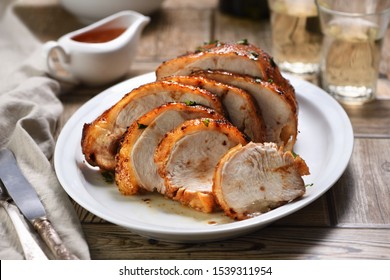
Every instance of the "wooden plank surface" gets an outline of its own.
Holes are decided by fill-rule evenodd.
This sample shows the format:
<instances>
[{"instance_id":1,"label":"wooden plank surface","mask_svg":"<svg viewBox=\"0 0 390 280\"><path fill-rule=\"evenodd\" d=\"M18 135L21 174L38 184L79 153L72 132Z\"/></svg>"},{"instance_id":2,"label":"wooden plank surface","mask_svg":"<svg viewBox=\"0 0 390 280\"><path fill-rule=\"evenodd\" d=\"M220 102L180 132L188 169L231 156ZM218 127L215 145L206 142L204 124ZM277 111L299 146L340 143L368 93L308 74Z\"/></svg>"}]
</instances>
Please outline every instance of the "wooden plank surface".
<instances>
[{"instance_id":1,"label":"wooden plank surface","mask_svg":"<svg viewBox=\"0 0 390 280\"><path fill-rule=\"evenodd\" d=\"M345 108L352 123L354 131L355 137L362 137L389 138L390 134L390 100L384 99L379 99L374 101L363 106L350 106Z\"/></svg>"},{"instance_id":2,"label":"wooden plank surface","mask_svg":"<svg viewBox=\"0 0 390 280\"><path fill-rule=\"evenodd\" d=\"M390 205L389 201L390 195L390 143L389 139L374 139L360 138L355 141L354 151L349 166L339 182L332 190L332 198L334 202L335 208L336 221L338 226L361 227L375 227L390 228Z\"/></svg>"},{"instance_id":3,"label":"wooden plank surface","mask_svg":"<svg viewBox=\"0 0 390 280\"><path fill-rule=\"evenodd\" d=\"M93 259L242 259L347 259L390 259L390 240L389 229L340 229L329 227L277 227L271 226L247 235L225 241L191 244L178 244L152 240L130 233L125 229L114 225L100 224L84 224L83 228L90 246L91 255Z\"/></svg>"}]
</instances>

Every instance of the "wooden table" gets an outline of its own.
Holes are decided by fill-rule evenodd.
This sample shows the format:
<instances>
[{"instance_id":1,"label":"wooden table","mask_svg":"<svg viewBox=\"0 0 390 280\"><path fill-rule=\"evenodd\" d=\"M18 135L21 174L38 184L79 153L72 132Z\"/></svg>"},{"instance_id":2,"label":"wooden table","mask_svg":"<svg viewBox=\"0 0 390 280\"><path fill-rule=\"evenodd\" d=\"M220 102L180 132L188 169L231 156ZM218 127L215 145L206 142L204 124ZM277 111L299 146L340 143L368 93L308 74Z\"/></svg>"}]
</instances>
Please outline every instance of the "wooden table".
<instances>
[{"instance_id":1,"label":"wooden table","mask_svg":"<svg viewBox=\"0 0 390 280\"><path fill-rule=\"evenodd\" d=\"M90 250L92 259L390 259L390 91L389 81L382 79L378 85L379 90L377 101L360 107L345 108L352 122L355 135L355 144L353 154L345 173L327 193L305 208L254 233L226 241L197 244L177 244L151 240L139 236L119 226L109 223L90 213L75 203L75 208L80 218ZM152 71L163 61L194 49L203 43L217 39L223 41L235 41L245 38L271 53L271 40L269 20L253 20L236 18L220 13L217 8L217 1L203 0L192 1L166 0L161 11L152 16L152 21L143 32L136 60L129 71L128 77ZM55 0L41 0L39 5L31 1L24 1L15 8L20 17L42 41L59 38L59 36L82 26L77 20L62 9ZM60 97L65 109L59 124L58 132L72 114L89 99L108 87L94 88L76 87ZM383 73L390 72L390 53L385 51L381 68Z\"/></svg>"}]
</instances>

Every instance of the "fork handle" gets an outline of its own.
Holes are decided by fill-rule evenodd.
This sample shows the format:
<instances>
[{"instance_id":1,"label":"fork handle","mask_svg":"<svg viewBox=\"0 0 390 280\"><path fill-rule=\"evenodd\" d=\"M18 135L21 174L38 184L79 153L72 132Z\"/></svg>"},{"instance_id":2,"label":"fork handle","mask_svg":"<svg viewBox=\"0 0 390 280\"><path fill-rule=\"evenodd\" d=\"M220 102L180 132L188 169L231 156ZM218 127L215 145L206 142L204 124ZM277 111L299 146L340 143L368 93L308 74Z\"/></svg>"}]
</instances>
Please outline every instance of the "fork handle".
<instances>
[{"instance_id":1,"label":"fork handle","mask_svg":"<svg viewBox=\"0 0 390 280\"><path fill-rule=\"evenodd\" d=\"M52 225L50 221L46 218L38 218L34 220L33 219L32 223L34 227L56 258L62 260L77 260L78 258L67 249L64 244L60 237Z\"/></svg>"},{"instance_id":2,"label":"fork handle","mask_svg":"<svg viewBox=\"0 0 390 280\"><path fill-rule=\"evenodd\" d=\"M0 201L1 206L5 209L11 220L17 233L18 237L24 253L26 259L31 260L35 259L46 260L48 259L38 244L32 236L31 232L27 229L27 225L23 221L21 216L20 216L18 208L12 204L5 201Z\"/></svg>"}]
</instances>

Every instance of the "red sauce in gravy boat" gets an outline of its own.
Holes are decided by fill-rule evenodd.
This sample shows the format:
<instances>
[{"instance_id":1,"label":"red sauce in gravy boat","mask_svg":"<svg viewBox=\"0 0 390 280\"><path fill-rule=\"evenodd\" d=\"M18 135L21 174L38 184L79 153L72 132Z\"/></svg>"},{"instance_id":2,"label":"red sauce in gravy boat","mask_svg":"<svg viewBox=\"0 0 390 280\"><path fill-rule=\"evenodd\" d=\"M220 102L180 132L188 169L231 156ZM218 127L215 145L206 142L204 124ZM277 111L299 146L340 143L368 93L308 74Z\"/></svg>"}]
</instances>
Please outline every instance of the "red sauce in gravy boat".
<instances>
[{"instance_id":1,"label":"red sauce in gravy boat","mask_svg":"<svg viewBox=\"0 0 390 280\"><path fill-rule=\"evenodd\" d=\"M150 20L150 18L136 12L130 11L122 11L83 28L64 35L57 41L49 41L44 46L47 64L47 70L48 74L57 79L63 81L82 83L91 86L97 86L113 82L124 76L128 71L135 56L138 43L143 29ZM60 68L53 58L53 52L56 52L59 58Z\"/></svg>"}]
</instances>

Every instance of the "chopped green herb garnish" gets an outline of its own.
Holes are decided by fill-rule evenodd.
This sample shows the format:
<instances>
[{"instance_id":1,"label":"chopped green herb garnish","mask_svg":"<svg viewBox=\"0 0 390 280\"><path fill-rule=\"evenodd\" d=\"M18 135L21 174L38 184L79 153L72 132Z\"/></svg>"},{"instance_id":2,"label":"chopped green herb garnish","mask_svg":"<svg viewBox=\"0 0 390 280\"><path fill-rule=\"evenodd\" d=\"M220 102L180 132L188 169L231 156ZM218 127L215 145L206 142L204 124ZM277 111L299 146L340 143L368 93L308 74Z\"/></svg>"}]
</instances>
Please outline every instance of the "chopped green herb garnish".
<instances>
[{"instance_id":1,"label":"chopped green herb garnish","mask_svg":"<svg viewBox=\"0 0 390 280\"><path fill-rule=\"evenodd\" d=\"M195 53L205 52L209 51L209 48L206 46L214 44L217 46L220 46L221 45L218 40L216 40L214 41L205 42L204 41L203 46L198 46L195 51Z\"/></svg>"},{"instance_id":2,"label":"chopped green herb garnish","mask_svg":"<svg viewBox=\"0 0 390 280\"><path fill-rule=\"evenodd\" d=\"M204 51L204 48L200 46L196 48L195 53L199 53Z\"/></svg>"},{"instance_id":3,"label":"chopped green herb garnish","mask_svg":"<svg viewBox=\"0 0 390 280\"><path fill-rule=\"evenodd\" d=\"M195 106L198 104L194 101L186 100L188 101L184 101L184 103L188 106Z\"/></svg>"},{"instance_id":4,"label":"chopped green herb garnish","mask_svg":"<svg viewBox=\"0 0 390 280\"><path fill-rule=\"evenodd\" d=\"M268 79L268 82L272 84L274 82L273 79Z\"/></svg>"},{"instance_id":5,"label":"chopped green herb garnish","mask_svg":"<svg viewBox=\"0 0 390 280\"><path fill-rule=\"evenodd\" d=\"M237 40L237 44L245 45L249 45L249 43L248 39L242 39L238 41Z\"/></svg>"},{"instance_id":6,"label":"chopped green herb garnish","mask_svg":"<svg viewBox=\"0 0 390 280\"><path fill-rule=\"evenodd\" d=\"M143 124L137 122L138 128L139 129L143 129L147 128L147 125Z\"/></svg>"},{"instance_id":7,"label":"chopped green herb garnish","mask_svg":"<svg viewBox=\"0 0 390 280\"><path fill-rule=\"evenodd\" d=\"M306 184L305 187L311 187L315 184L313 183L309 183L311 184Z\"/></svg>"},{"instance_id":8,"label":"chopped green herb garnish","mask_svg":"<svg viewBox=\"0 0 390 280\"><path fill-rule=\"evenodd\" d=\"M299 155L293 151L291 151L292 154L294 158L298 157Z\"/></svg>"},{"instance_id":9,"label":"chopped green herb garnish","mask_svg":"<svg viewBox=\"0 0 390 280\"><path fill-rule=\"evenodd\" d=\"M206 127L208 127L210 122L210 119L204 119L203 122Z\"/></svg>"},{"instance_id":10,"label":"chopped green herb garnish","mask_svg":"<svg viewBox=\"0 0 390 280\"><path fill-rule=\"evenodd\" d=\"M222 45L222 43L218 40L211 40L213 41L208 41L203 43L204 46L210 45L214 45L213 44L217 46L217 47Z\"/></svg>"},{"instance_id":11,"label":"chopped green herb garnish","mask_svg":"<svg viewBox=\"0 0 390 280\"><path fill-rule=\"evenodd\" d=\"M109 183L113 183L114 181L114 179L115 175L113 171L105 171L101 172L101 174L106 182Z\"/></svg>"}]
</instances>

